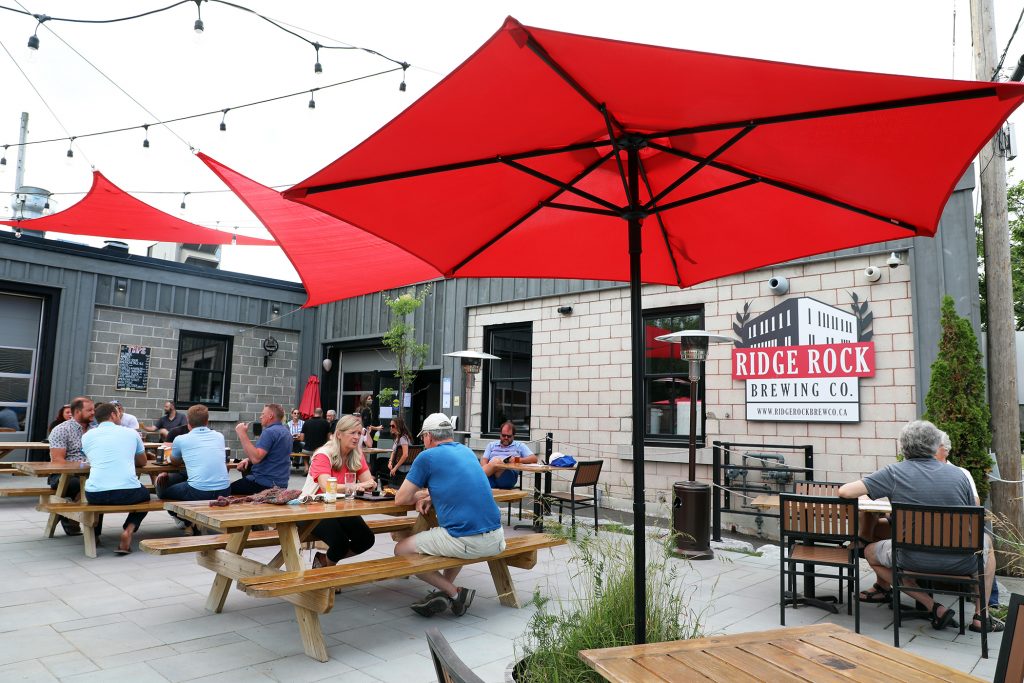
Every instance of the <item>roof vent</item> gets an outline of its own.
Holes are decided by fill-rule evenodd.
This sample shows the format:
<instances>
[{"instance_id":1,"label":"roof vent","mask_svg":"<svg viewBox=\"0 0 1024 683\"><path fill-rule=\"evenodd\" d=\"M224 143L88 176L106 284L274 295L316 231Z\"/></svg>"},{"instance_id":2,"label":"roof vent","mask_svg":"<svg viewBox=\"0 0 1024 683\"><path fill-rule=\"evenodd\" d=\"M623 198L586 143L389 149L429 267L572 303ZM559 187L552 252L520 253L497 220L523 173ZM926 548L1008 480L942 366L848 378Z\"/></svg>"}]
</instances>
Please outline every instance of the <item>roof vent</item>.
<instances>
[{"instance_id":1,"label":"roof vent","mask_svg":"<svg viewBox=\"0 0 1024 683\"><path fill-rule=\"evenodd\" d=\"M129 245L125 242L117 240L104 240L104 250L128 253L129 251Z\"/></svg>"}]
</instances>

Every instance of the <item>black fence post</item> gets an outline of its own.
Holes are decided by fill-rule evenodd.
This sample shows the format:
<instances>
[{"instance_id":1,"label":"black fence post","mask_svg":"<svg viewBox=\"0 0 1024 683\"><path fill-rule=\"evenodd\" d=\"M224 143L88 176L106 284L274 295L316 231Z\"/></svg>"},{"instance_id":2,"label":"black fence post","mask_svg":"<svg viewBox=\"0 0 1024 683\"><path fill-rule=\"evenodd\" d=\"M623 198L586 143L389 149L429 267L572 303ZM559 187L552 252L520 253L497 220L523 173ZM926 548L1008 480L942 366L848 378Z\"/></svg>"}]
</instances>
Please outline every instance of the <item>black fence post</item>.
<instances>
[{"instance_id":1,"label":"black fence post","mask_svg":"<svg viewBox=\"0 0 1024 683\"><path fill-rule=\"evenodd\" d=\"M809 444L804 446L805 462L805 480L811 481L816 479L814 471L813 445Z\"/></svg>"},{"instance_id":2,"label":"black fence post","mask_svg":"<svg viewBox=\"0 0 1024 683\"><path fill-rule=\"evenodd\" d=\"M552 453L553 455L553 433L549 432L545 436L545 464L550 464L551 458Z\"/></svg>"},{"instance_id":3,"label":"black fence post","mask_svg":"<svg viewBox=\"0 0 1024 683\"><path fill-rule=\"evenodd\" d=\"M714 490L713 495L712 522L712 539L717 542L721 542L721 463L720 441L713 441L713 486Z\"/></svg>"}]
</instances>

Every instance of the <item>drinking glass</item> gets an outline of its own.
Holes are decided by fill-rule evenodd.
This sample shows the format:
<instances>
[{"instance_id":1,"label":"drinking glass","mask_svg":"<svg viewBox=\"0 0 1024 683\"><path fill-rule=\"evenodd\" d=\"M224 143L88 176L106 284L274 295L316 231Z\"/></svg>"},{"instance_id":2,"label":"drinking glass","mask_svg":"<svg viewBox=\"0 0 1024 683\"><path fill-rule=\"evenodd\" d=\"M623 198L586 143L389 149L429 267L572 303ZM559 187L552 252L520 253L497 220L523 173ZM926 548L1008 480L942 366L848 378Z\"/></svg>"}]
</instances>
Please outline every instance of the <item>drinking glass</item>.
<instances>
[{"instance_id":1,"label":"drinking glass","mask_svg":"<svg viewBox=\"0 0 1024 683\"><path fill-rule=\"evenodd\" d=\"M343 486L344 496L349 499L354 498L356 489L356 474L350 472L343 475Z\"/></svg>"}]
</instances>

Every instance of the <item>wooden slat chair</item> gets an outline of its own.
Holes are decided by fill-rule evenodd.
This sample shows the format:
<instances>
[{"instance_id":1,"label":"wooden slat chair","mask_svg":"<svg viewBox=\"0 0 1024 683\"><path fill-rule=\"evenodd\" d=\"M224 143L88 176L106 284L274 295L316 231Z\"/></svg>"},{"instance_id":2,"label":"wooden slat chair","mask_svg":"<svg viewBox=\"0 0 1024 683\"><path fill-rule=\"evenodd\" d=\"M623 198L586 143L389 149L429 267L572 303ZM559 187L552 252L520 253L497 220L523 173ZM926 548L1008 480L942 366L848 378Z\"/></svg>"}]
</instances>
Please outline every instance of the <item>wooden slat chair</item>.
<instances>
[{"instance_id":1,"label":"wooden slat chair","mask_svg":"<svg viewBox=\"0 0 1024 683\"><path fill-rule=\"evenodd\" d=\"M598 531L598 513L597 486L604 461L599 459L592 461L581 461L577 463L575 473L568 492L557 492L546 494L546 498L557 501L559 508L559 523L562 523L563 505L568 505L571 511L572 527L575 528L576 520L575 510L579 508L593 507L594 513L594 525L595 535ZM577 488L588 488L592 488L592 496L578 496L575 492Z\"/></svg>"},{"instance_id":2,"label":"wooden slat chair","mask_svg":"<svg viewBox=\"0 0 1024 683\"><path fill-rule=\"evenodd\" d=\"M855 632L859 633L860 619L859 601L854 597L859 591L859 560L855 545L858 534L858 500L824 496L808 496L782 493L780 499L780 623L785 626L785 607L791 603L795 609L800 601L797 591L797 576L835 578L839 580L839 601L843 599L843 583L846 583L848 614L852 611L855 621ZM836 569L835 573L818 571L819 566ZM848 547L840 547L844 543L849 543Z\"/></svg>"},{"instance_id":3,"label":"wooden slat chair","mask_svg":"<svg viewBox=\"0 0 1024 683\"><path fill-rule=\"evenodd\" d=\"M960 634L964 634L967 617L964 608L966 599L978 597L982 607L981 619L983 626L981 637L982 658L988 658L988 642L986 630L988 615L987 602L984 598L984 508L975 506L943 507L894 503L892 505L892 542L893 602L894 620L893 629L894 645L899 648L899 633L901 622L900 592L910 590L931 594L954 595L958 597L960 613ZM905 569L903 554L907 551L930 553L940 556L975 554L976 561L974 571L969 574L955 575ZM919 585L922 580L928 582L928 587L923 588Z\"/></svg>"},{"instance_id":4,"label":"wooden slat chair","mask_svg":"<svg viewBox=\"0 0 1024 683\"><path fill-rule=\"evenodd\" d=\"M484 683L483 679L477 676L456 654L438 628L431 628L426 631L426 637L434 665L438 683Z\"/></svg>"},{"instance_id":5,"label":"wooden slat chair","mask_svg":"<svg viewBox=\"0 0 1024 683\"><path fill-rule=\"evenodd\" d=\"M1024 601L1024 596L1017 594L1011 594L1005 629L1003 633L993 683L1016 683L1024 680L1024 610L1019 609Z\"/></svg>"},{"instance_id":6,"label":"wooden slat chair","mask_svg":"<svg viewBox=\"0 0 1024 683\"><path fill-rule=\"evenodd\" d=\"M842 483L822 481L794 481L794 493L798 495L817 496L827 496L834 497L838 495L838 490L842 485Z\"/></svg>"}]
</instances>

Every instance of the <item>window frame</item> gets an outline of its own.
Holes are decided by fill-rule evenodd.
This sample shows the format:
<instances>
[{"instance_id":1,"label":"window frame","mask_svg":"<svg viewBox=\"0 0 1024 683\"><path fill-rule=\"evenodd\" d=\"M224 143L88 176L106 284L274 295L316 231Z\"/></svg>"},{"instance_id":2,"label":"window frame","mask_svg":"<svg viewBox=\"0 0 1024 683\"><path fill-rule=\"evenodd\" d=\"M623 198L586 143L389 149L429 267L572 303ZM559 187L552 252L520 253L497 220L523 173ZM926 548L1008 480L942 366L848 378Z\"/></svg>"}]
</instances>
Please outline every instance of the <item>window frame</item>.
<instances>
[{"instance_id":1,"label":"window frame","mask_svg":"<svg viewBox=\"0 0 1024 683\"><path fill-rule=\"evenodd\" d=\"M202 403L211 411L230 411L230 396L234 336L206 332L181 329L179 333L179 338L177 354L175 361L175 380L173 400L176 409L185 410L199 402L178 401L179 386L183 370L190 373L195 371L191 368L183 368L181 363L184 338L200 338L225 343L225 369L221 371L211 370L207 372L222 372L223 377L222 386L222 398L220 403L215 404L207 402Z\"/></svg>"},{"instance_id":2,"label":"window frame","mask_svg":"<svg viewBox=\"0 0 1024 683\"><path fill-rule=\"evenodd\" d=\"M526 396L528 400L526 424L522 425L517 424L517 436L525 436L528 441L530 428L530 419L532 415L533 326L533 320L513 323L485 326L483 335L484 349L487 353L501 356L493 351L493 335L513 330L527 331L530 339L529 351L530 365L530 376L523 377L503 378L496 380L492 377L492 366L496 361L486 361L478 386L481 396L481 438L497 438L500 431L500 425L491 425L493 409L494 383L499 382L508 383L527 382Z\"/></svg>"},{"instance_id":3,"label":"window frame","mask_svg":"<svg viewBox=\"0 0 1024 683\"><path fill-rule=\"evenodd\" d=\"M706 329L706 318L703 304L686 305L647 309L642 310L642 320L645 332L644 364L641 371L642 375L643 397L642 396L644 441L644 445L655 447L687 448L689 444L689 433L680 435L648 432L650 404L648 398L648 387L650 382L660 378L688 378L689 364L677 357L676 361L680 364L680 370L675 372L648 372L646 340L646 330L649 323L655 319L670 316L683 316L696 315L698 319L698 329ZM702 371L702 376L698 386L698 399L700 406L698 417L698 428L696 436L696 448L704 448L707 442L706 435L707 409L705 397L706 393L706 366ZM685 389L685 396L689 397L689 385ZM673 345L673 352L678 353L678 345Z\"/></svg>"}]
</instances>

